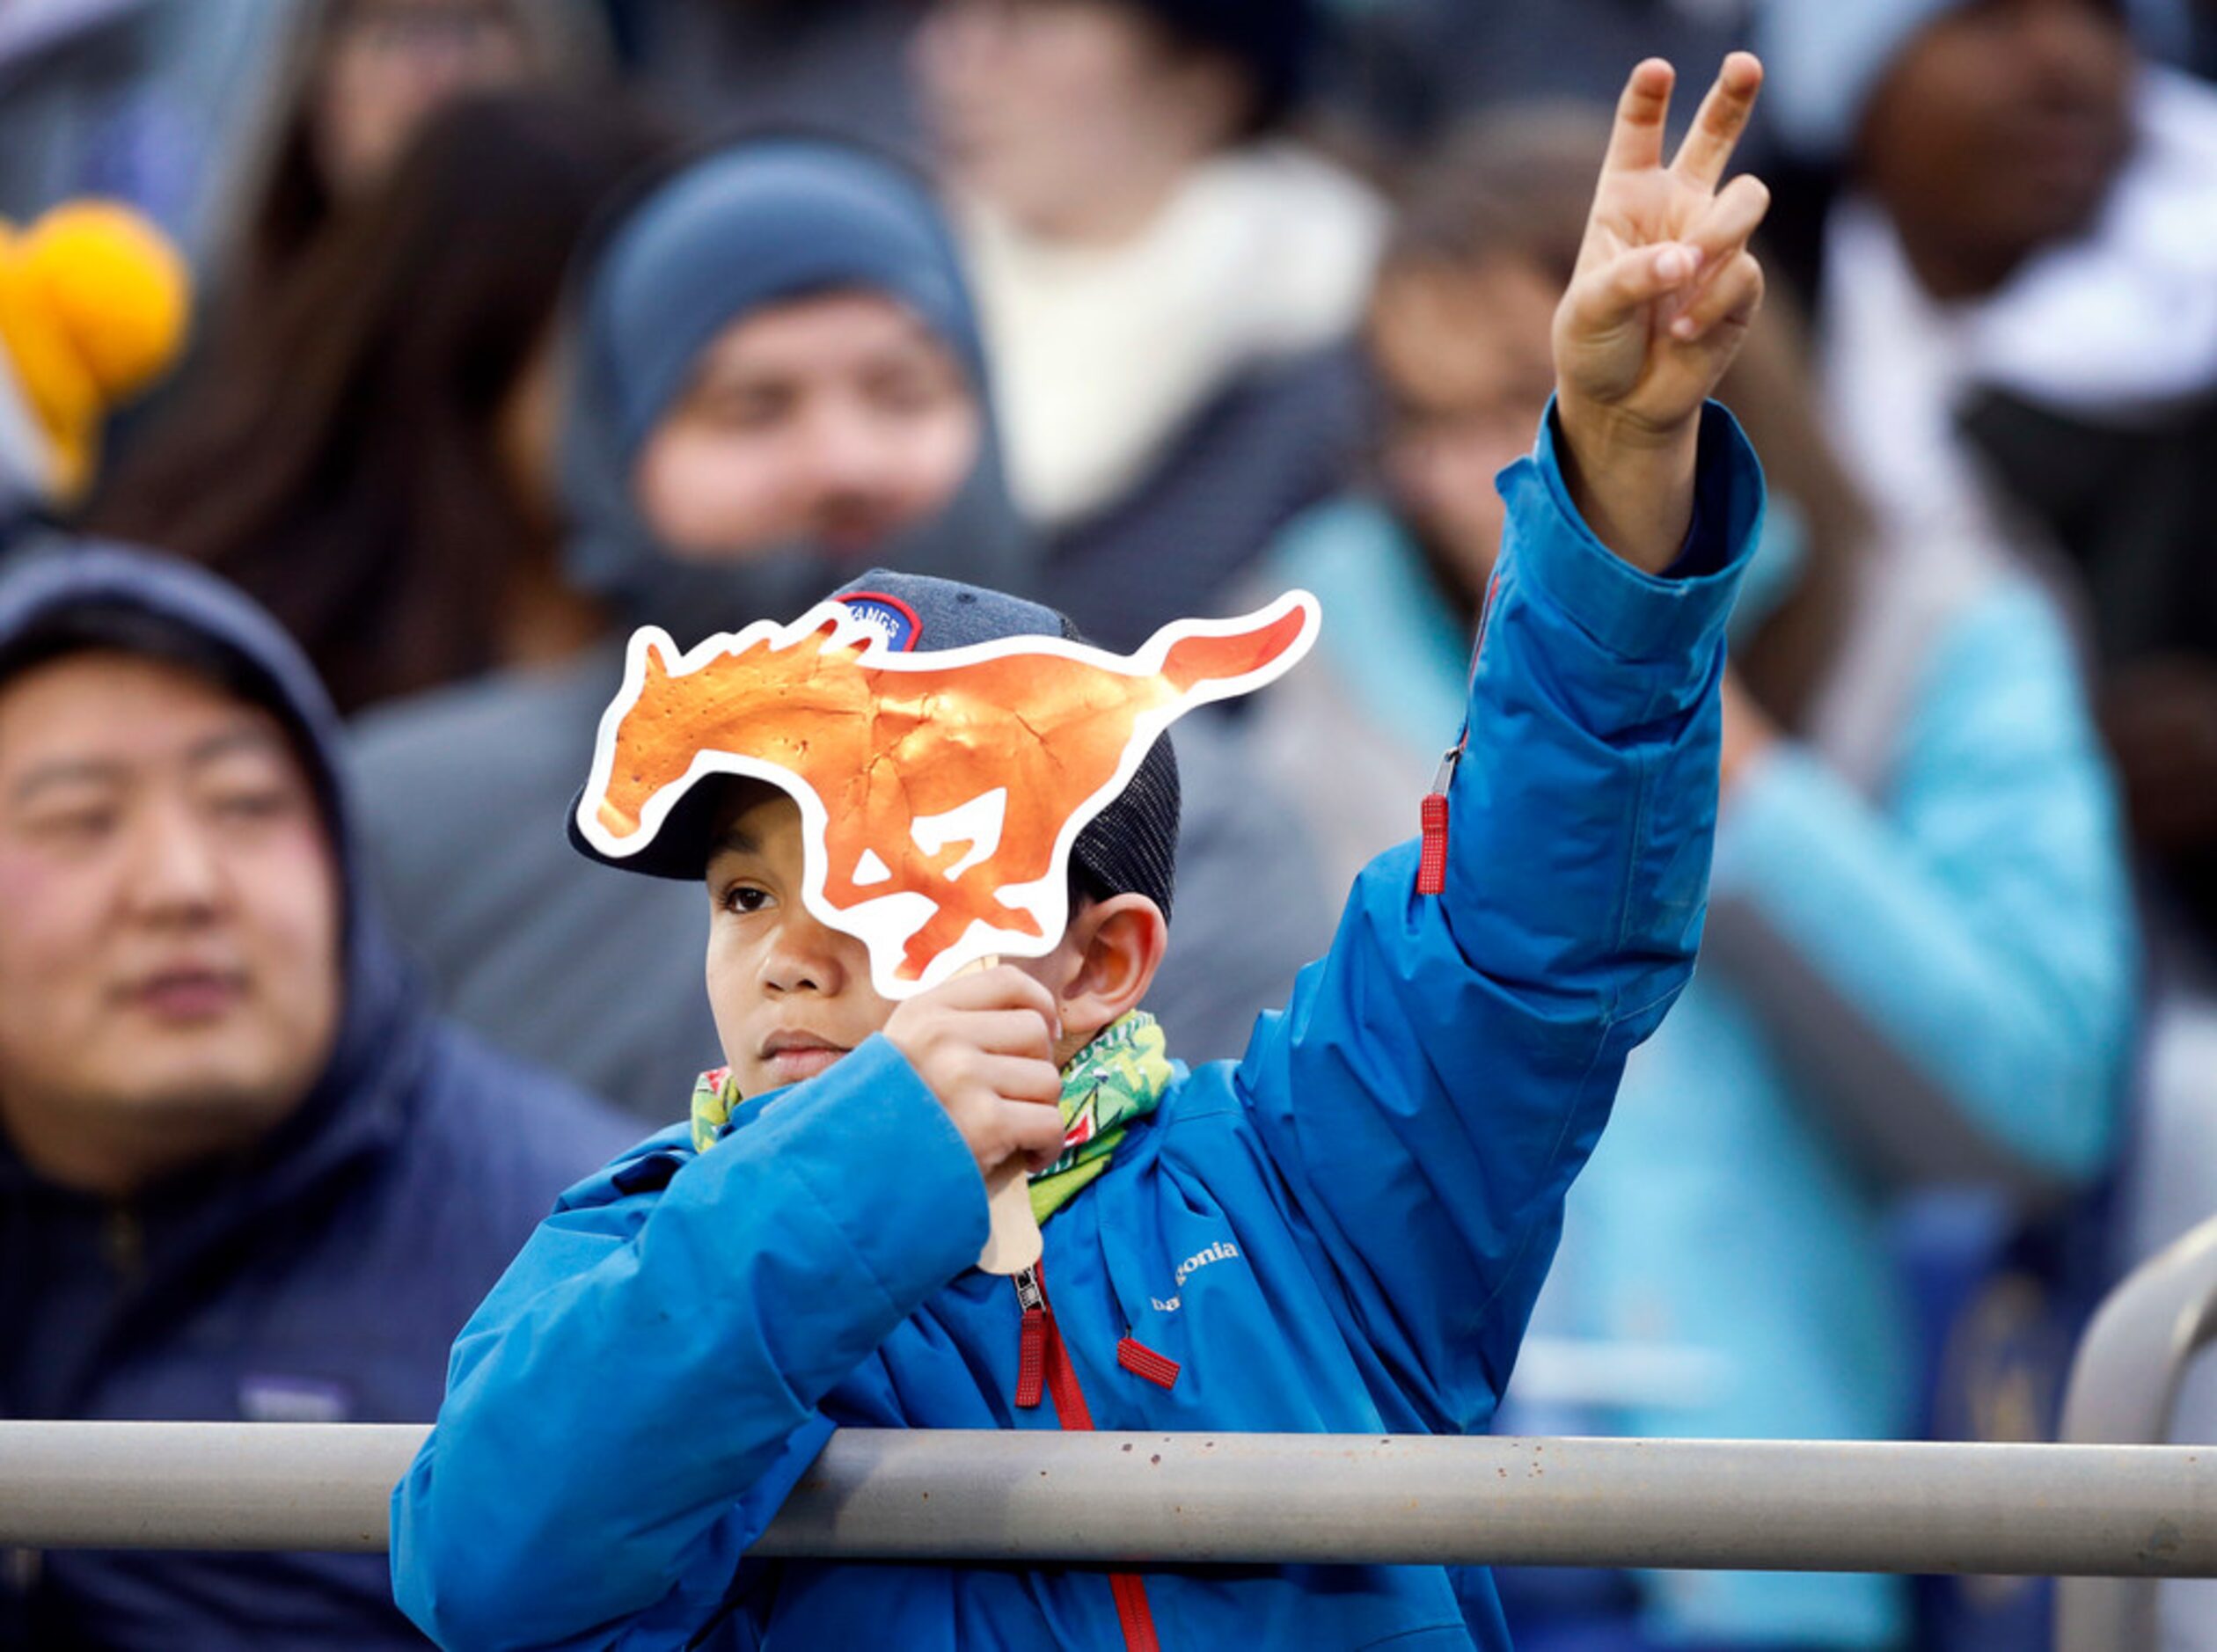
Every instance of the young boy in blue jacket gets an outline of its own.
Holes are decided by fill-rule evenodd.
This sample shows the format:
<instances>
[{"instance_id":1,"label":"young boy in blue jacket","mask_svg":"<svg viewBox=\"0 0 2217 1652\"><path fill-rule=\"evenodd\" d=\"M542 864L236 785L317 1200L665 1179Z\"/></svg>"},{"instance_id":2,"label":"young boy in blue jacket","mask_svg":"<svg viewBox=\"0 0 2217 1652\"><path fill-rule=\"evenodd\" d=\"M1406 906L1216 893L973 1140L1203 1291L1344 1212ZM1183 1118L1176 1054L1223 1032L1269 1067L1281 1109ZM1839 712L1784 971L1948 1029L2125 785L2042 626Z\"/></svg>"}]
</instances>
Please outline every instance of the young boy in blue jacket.
<instances>
[{"instance_id":1,"label":"young boy in blue jacket","mask_svg":"<svg viewBox=\"0 0 2217 1652\"><path fill-rule=\"evenodd\" d=\"M1685 980L1699 934L1715 810L1723 624L1761 507L1759 470L1727 415L1705 405L1761 294L1746 242L1767 201L1752 178L1718 187L1760 77L1752 58L1733 55L1666 165L1667 64L1643 62L1627 83L1580 264L1555 321L1558 397L1532 457L1504 473L1509 528L1470 690L1467 743L1424 841L1380 858L1355 886L1336 941L1237 1062L1187 1072L1168 1062L1138 1006L1167 944L1168 815L1158 763L1093 824L1073 859L1081 900L1054 953L964 976L894 1006L874 993L863 944L818 924L800 901L800 812L779 791L737 779L713 789L715 814L666 822L655 869L705 874L715 914L706 973L730 1071L698 1097L695 1124L659 1136L565 1197L457 1341L439 1422L394 1498L392 1572L402 1607L447 1648L640 1647L1506 1647L1489 1583L1434 1568L1286 1568L1136 1574L752 1561L745 1554L836 1426L1461 1433L1487 1426L1556 1240L1564 1192L1604 1123L1626 1053L1652 1029ZM1031 1165L1046 1254L1016 1285L974 1268L987 1231L986 1181L1014 1158ZM911 582L927 648L1059 625L1044 609ZM1065 1112L1089 1099L1110 1110L1087 1151L1065 1151Z\"/></svg>"}]
</instances>

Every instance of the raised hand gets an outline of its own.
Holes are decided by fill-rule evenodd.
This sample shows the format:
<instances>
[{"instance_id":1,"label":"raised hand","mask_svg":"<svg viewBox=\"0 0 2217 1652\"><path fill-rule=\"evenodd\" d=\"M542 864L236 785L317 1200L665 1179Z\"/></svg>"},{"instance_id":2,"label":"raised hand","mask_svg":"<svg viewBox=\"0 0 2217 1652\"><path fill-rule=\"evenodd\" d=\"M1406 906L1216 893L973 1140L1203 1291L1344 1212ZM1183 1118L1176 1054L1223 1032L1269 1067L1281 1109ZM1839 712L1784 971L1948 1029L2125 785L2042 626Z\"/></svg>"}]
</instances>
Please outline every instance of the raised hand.
<instances>
[{"instance_id":1,"label":"raised hand","mask_svg":"<svg viewBox=\"0 0 2217 1652\"><path fill-rule=\"evenodd\" d=\"M1746 245L1769 204L1761 181L1745 174L1719 187L1752 107L1762 71L1752 55L1735 52L1726 58L1675 157L1664 163L1664 132L1674 77L1669 63L1651 58L1635 68L1621 99L1575 274L1555 312L1553 340L1565 469L1574 501L1603 542L1639 566L1657 572L1676 556L1690 518L1694 455L1700 409L1730 364L1762 297L1763 274Z\"/></svg>"}]
</instances>

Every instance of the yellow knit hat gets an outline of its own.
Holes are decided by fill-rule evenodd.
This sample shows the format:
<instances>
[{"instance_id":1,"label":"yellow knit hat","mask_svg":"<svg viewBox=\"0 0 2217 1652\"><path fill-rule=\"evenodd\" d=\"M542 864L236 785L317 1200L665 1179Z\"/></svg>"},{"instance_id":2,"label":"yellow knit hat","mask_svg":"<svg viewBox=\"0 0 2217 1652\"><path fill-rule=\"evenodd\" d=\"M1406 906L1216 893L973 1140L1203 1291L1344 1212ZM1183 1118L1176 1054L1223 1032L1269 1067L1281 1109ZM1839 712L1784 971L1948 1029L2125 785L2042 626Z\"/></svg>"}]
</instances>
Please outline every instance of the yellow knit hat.
<instances>
[{"instance_id":1,"label":"yellow knit hat","mask_svg":"<svg viewBox=\"0 0 2217 1652\"><path fill-rule=\"evenodd\" d=\"M184 341L190 309L190 278L184 260L166 238L143 216L117 203L86 200L57 205L21 233L0 221L0 341L23 399L52 447L52 496L62 502L77 497L91 479L102 423L109 412L146 387L175 361Z\"/></svg>"}]
</instances>

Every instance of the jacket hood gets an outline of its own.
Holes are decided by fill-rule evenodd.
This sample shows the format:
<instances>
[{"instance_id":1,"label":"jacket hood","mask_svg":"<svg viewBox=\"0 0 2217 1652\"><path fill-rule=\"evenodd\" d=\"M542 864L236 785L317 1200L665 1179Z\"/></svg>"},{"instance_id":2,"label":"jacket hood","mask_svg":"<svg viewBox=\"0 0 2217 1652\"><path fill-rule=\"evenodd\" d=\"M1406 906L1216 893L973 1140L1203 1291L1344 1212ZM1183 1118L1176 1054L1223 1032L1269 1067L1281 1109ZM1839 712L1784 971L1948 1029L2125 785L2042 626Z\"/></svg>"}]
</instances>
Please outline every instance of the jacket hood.
<instances>
[{"instance_id":1,"label":"jacket hood","mask_svg":"<svg viewBox=\"0 0 2217 1652\"><path fill-rule=\"evenodd\" d=\"M107 543L59 538L0 564L0 657L42 622L70 610L89 606L133 610L169 621L206 639L243 668L256 702L281 718L293 735L319 799L342 882L342 1011L333 1051L310 1096L269 1143L269 1156L295 1156L310 1142L330 1138L333 1117L344 1111L374 1131L395 1129L420 1032L428 1026L428 1012L370 895L341 764L339 719L306 657L271 618L233 588L203 570L171 557ZM373 1090L383 1101L340 1105Z\"/></svg>"},{"instance_id":2,"label":"jacket hood","mask_svg":"<svg viewBox=\"0 0 2217 1652\"><path fill-rule=\"evenodd\" d=\"M784 136L748 140L712 151L667 179L616 225L584 272L569 318L561 472L573 535L566 558L572 578L611 600L626 622L663 624L685 642L764 617L796 613L873 561L1005 589L1027 582L1022 530L1006 492L978 319L944 217L921 182L896 164L838 140ZM632 501L632 474L647 436L690 383L699 351L731 323L759 309L810 296L855 289L886 295L926 324L962 362L983 412L979 457L969 477L942 511L870 548L866 559L836 556L821 545L798 542L739 563L713 566L674 559L661 550Z\"/></svg>"}]
</instances>

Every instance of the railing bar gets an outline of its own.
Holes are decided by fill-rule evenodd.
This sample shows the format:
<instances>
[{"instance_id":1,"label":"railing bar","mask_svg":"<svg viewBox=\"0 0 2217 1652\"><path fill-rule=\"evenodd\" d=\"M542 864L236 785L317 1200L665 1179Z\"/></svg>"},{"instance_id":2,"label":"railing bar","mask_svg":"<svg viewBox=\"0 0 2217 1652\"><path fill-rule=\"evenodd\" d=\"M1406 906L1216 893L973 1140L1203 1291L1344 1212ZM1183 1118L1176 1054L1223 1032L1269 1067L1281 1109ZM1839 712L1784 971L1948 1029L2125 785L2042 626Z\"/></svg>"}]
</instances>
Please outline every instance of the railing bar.
<instances>
[{"instance_id":1,"label":"railing bar","mask_svg":"<svg viewBox=\"0 0 2217 1652\"><path fill-rule=\"evenodd\" d=\"M1224 1434L1145 1435L846 1430L836 1436L755 1550L770 1556L1017 1561L1482 1563L2136 1576L2217 1575L2217 1451L2191 1447L1471 1438ZM382 1549L389 1494L425 1433L420 1426L30 1422L0 1422L0 1546Z\"/></svg>"}]
</instances>

